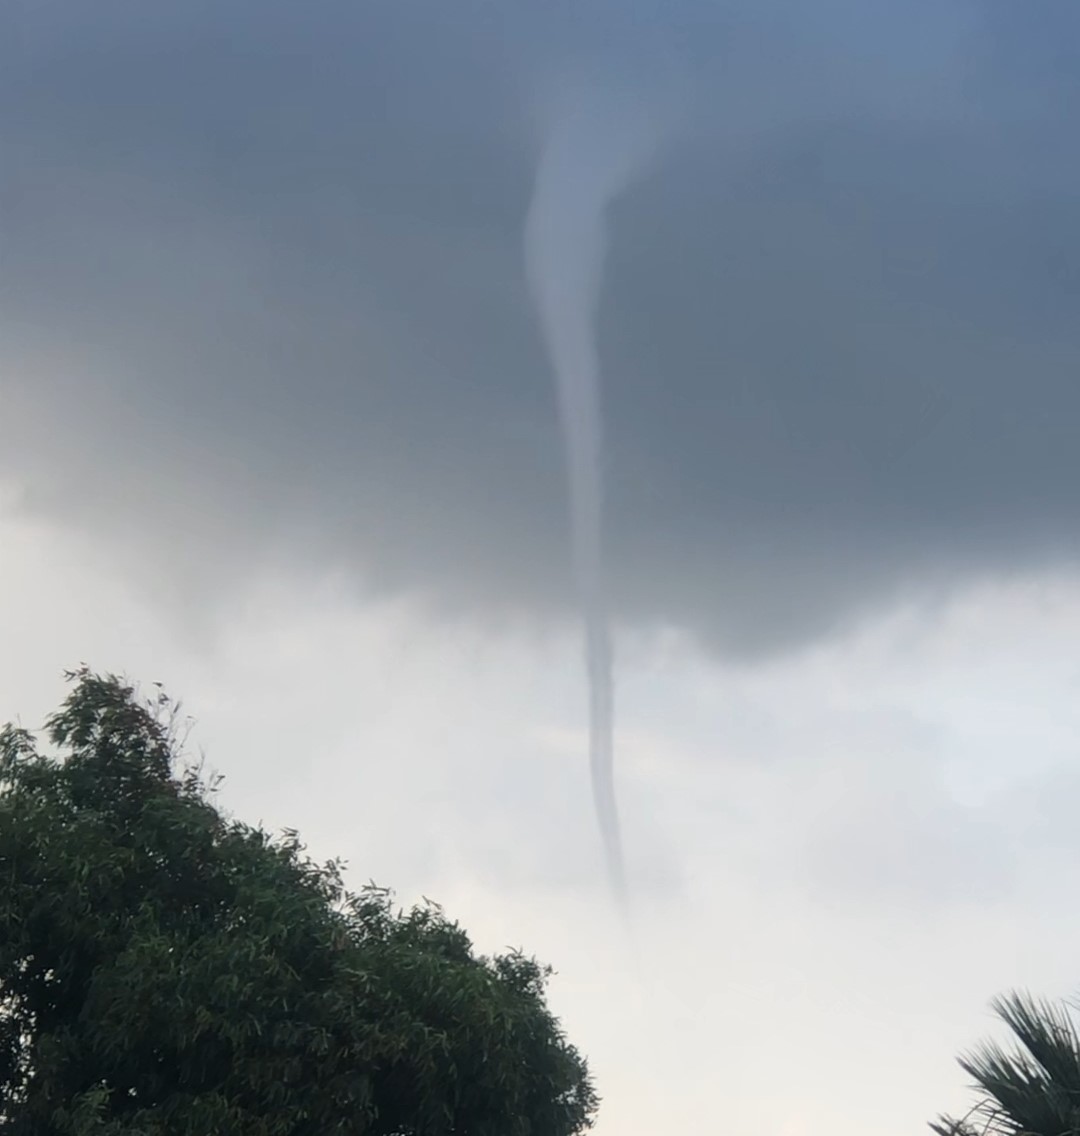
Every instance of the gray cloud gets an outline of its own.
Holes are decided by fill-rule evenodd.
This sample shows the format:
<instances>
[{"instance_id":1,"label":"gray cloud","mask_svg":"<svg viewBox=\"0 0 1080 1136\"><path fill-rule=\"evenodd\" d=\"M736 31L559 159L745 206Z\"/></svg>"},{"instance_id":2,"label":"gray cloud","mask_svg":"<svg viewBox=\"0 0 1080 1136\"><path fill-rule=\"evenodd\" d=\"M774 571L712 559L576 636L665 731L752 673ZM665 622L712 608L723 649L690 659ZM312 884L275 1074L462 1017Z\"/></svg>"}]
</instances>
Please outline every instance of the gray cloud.
<instances>
[{"instance_id":1,"label":"gray cloud","mask_svg":"<svg viewBox=\"0 0 1080 1136\"><path fill-rule=\"evenodd\" d=\"M524 289L520 244L536 153L528 103L536 81L565 65L682 84L691 113L658 169L616 208L601 335L610 426L612 582L625 619L676 621L728 651L772 651L827 632L904 588L1075 556L1079 332L1074 309L1080 282L1077 15L1071 6L870 3L618 5L342 4L325 0L314 6L189 5L167 14L117 2L96 5L93 21L70 1L28 9L0 52L2 473L27 480L29 506L97 529L180 586L220 598L230 577L258 557L346 558L370 586L421 591L449 610L559 612L569 601L569 555L552 387Z\"/></svg>"}]
</instances>

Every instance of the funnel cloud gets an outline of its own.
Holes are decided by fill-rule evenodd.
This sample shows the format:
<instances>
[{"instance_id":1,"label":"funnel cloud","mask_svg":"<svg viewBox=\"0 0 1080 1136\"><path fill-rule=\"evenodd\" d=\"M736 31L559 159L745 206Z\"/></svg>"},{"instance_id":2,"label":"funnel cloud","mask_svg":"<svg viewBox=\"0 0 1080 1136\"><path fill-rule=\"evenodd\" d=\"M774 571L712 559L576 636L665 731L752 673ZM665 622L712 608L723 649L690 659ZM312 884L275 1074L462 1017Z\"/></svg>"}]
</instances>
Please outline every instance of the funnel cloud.
<instances>
[{"instance_id":1,"label":"funnel cloud","mask_svg":"<svg viewBox=\"0 0 1080 1136\"><path fill-rule=\"evenodd\" d=\"M552 105L525 229L526 273L555 379L567 470L574 568L584 629L584 647L589 696L589 754L594 801L612 889L620 903L626 903L626 881L613 772L614 679L610 624L603 560L604 437L595 318L600 295L607 242L606 209L642 170L655 148L656 126L648 117L614 101L606 92L578 85Z\"/></svg>"}]
</instances>

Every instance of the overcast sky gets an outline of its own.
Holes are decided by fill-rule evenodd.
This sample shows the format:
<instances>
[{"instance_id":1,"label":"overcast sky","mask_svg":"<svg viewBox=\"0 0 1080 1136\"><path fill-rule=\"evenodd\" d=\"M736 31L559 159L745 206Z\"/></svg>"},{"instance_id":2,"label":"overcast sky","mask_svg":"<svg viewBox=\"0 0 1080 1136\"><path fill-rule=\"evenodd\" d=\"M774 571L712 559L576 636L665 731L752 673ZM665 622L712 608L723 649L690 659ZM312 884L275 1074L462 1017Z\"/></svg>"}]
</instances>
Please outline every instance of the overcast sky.
<instances>
[{"instance_id":1,"label":"overcast sky","mask_svg":"<svg viewBox=\"0 0 1080 1136\"><path fill-rule=\"evenodd\" d=\"M1080 10L1073 1L783 0L497 3L493 0L140 4L129 0L0 0L0 643L0 716L35 724L62 695L61 670L80 661L167 683L199 719L194 739L226 777L228 805L252 820L301 828L319 854L348 856L354 876L442 899L488 949L519 942L557 965L553 1001L598 1071L602 1136L651 1136L658 1128L796 1136L907 1132L966 1097L952 1057L988 1029L987 1000L1013 984L1068 994L1079 979L1080 924L1061 897L1075 894L1080 603L1080 381ZM617 769L639 943L636 963L608 901L591 808L563 470L553 385L526 287L521 237L540 149L538 101L567 77L600 107L679 106L654 163L614 204L599 328L608 445L608 567L617 627Z\"/></svg>"}]
</instances>

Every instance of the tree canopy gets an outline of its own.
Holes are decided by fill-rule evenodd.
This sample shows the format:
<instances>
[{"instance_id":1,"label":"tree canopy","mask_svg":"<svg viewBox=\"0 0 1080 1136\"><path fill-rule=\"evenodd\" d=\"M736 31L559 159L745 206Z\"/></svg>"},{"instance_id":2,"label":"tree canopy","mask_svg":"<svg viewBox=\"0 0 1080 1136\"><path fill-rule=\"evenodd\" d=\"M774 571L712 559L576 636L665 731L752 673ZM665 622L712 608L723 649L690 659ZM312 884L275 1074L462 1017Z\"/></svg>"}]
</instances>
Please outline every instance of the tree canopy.
<instances>
[{"instance_id":1,"label":"tree canopy","mask_svg":"<svg viewBox=\"0 0 1080 1136\"><path fill-rule=\"evenodd\" d=\"M521 953L478 957L466 932L433 905L398 911L388 891L370 886L353 895L344 887L341 862L314 863L293 831L279 838L225 815L212 798L217 787L192 766L181 768L175 709L164 694L145 701L123 680L82 669L71 674L72 690L45 730L55 752L42 754L32 733L8 724L0 733L0 1129L12 1136L331 1136L570 1136L590 1127L598 1103L585 1061L567 1040L544 1000L549 969Z\"/></svg>"}]
</instances>

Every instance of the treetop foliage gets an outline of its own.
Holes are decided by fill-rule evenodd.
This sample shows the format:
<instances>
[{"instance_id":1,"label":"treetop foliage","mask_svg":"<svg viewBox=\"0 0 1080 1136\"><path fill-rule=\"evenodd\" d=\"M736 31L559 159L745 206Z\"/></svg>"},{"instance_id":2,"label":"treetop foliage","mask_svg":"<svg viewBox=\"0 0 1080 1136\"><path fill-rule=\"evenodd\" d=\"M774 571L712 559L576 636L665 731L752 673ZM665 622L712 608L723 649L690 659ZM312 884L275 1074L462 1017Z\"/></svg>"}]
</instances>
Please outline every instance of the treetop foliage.
<instances>
[{"instance_id":1,"label":"treetop foliage","mask_svg":"<svg viewBox=\"0 0 1080 1136\"><path fill-rule=\"evenodd\" d=\"M32 733L10 725L0 730L0 1129L11 1136L331 1136L571 1136L590 1127L598 1103L585 1061L567 1040L543 999L550 970L520 952L478 957L466 932L433 904L398 911L389 891L371 885L352 895L343 884L341 861L314 864L294 831L280 838L226 816L212 801L216 787L196 767L179 768L178 710L163 692L147 703L123 680L83 668L69 675L73 689L45 729L56 753L42 753Z\"/></svg>"}]
</instances>

